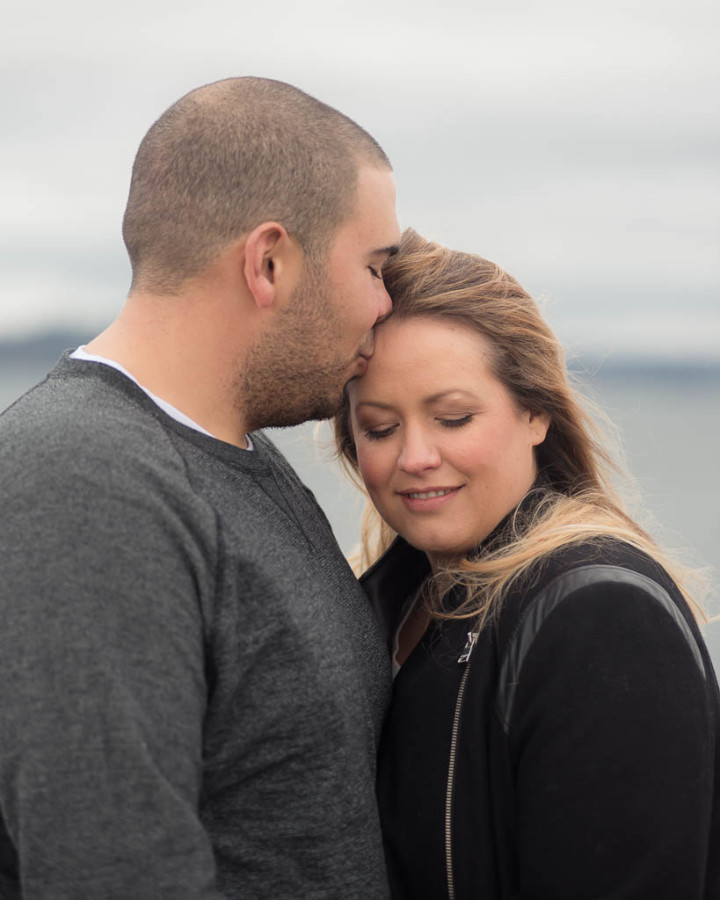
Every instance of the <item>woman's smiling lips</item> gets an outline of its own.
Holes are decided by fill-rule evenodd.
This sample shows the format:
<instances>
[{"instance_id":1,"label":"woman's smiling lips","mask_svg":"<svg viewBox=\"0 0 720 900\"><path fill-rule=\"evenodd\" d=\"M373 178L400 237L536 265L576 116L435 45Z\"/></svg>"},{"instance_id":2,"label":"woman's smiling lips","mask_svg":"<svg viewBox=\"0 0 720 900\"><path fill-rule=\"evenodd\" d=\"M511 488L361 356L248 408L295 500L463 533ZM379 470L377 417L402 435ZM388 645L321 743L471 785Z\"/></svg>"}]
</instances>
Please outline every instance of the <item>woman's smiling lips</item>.
<instances>
[{"instance_id":1,"label":"woman's smiling lips","mask_svg":"<svg viewBox=\"0 0 720 900\"><path fill-rule=\"evenodd\" d=\"M452 499L457 493L461 489L462 485L453 487L437 487L421 489L411 489L396 492L400 497L407 508L413 511L433 511L442 507Z\"/></svg>"}]
</instances>

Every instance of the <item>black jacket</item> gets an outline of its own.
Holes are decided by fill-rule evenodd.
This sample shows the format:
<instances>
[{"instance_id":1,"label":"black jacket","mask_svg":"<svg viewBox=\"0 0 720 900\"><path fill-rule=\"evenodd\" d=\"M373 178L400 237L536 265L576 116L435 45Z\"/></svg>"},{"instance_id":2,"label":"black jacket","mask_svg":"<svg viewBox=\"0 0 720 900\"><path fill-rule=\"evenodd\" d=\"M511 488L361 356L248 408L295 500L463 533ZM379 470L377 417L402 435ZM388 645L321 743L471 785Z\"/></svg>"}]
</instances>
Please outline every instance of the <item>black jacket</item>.
<instances>
[{"instance_id":1,"label":"black jacket","mask_svg":"<svg viewBox=\"0 0 720 900\"><path fill-rule=\"evenodd\" d=\"M720 900L720 697L710 658L691 614L673 582L653 561L624 543L607 541L568 548L552 556L508 596L496 621L481 632L466 663L472 619L433 624L398 673L380 751L378 793L394 898L406 900L531 900L712 900ZM399 539L362 579L391 642L403 601L428 573L426 557Z\"/></svg>"}]
</instances>

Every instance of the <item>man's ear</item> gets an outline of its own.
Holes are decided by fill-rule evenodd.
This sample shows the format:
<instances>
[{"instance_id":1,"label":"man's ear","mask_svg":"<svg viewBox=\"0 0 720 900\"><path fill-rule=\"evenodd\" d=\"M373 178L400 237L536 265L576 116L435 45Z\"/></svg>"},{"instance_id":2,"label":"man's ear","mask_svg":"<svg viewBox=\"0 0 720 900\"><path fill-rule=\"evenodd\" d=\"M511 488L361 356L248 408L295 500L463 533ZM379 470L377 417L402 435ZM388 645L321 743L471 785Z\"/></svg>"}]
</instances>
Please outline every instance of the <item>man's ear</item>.
<instances>
[{"instance_id":1,"label":"man's ear","mask_svg":"<svg viewBox=\"0 0 720 900\"><path fill-rule=\"evenodd\" d=\"M277 289L278 268L282 266L281 257L288 248L290 238L285 228L276 222L264 222L251 231L245 241L243 271L246 283L259 308L264 309L271 306L275 300Z\"/></svg>"}]
</instances>

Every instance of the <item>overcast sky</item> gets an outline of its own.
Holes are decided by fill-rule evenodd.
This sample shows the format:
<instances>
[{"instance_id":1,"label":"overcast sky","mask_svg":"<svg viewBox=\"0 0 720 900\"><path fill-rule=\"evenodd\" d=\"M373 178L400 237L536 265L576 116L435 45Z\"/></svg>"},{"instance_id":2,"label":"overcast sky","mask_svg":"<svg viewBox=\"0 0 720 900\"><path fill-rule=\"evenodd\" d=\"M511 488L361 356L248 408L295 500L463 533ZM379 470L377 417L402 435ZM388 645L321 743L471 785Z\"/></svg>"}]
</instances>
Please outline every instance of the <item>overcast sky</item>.
<instances>
[{"instance_id":1,"label":"overcast sky","mask_svg":"<svg viewBox=\"0 0 720 900\"><path fill-rule=\"evenodd\" d=\"M127 292L130 275L119 230L135 148L154 119L188 89L230 75L255 74L289 81L347 113L374 134L392 159L398 184L400 220L433 239L496 259L545 303L549 319L573 352L618 356L627 352L720 359L720 63L717 0L635 0L518 2L370 0L348 5L334 0L264 3L170 0L126 0L122 3L25 1L5 3L0 38L0 338L60 326L98 330L115 316Z\"/></svg>"}]
</instances>

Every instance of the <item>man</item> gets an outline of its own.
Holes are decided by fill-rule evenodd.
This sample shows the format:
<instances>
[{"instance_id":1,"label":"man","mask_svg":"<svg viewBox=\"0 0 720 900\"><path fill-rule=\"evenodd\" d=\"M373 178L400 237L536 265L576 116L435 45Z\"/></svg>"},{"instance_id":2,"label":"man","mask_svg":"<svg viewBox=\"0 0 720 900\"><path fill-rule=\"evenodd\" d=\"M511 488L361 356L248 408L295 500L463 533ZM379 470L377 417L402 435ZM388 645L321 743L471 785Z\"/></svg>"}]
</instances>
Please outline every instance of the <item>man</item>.
<instances>
[{"instance_id":1,"label":"man","mask_svg":"<svg viewBox=\"0 0 720 900\"><path fill-rule=\"evenodd\" d=\"M0 669L3 687L0 720L0 897L39 900L205 898L385 898L387 891L373 790L375 748L388 691L387 661L374 620L312 496L259 429L333 414L347 381L362 372L372 351L372 327L392 308L379 271L399 239L391 166L374 140L346 117L285 83L244 77L215 83L184 96L154 124L137 153L123 230L134 273L129 298L114 324L86 346L63 358L51 375L0 417L1 508Z\"/></svg>"}]
</instances>

